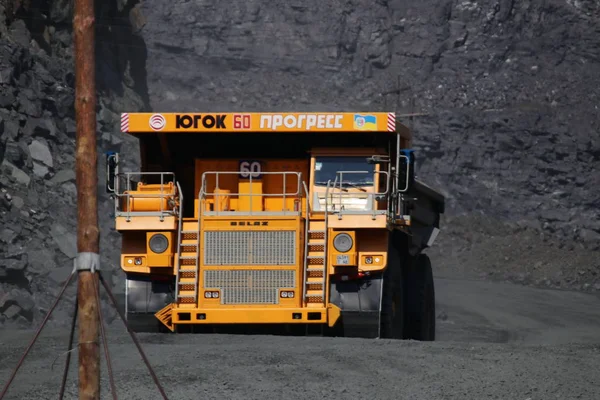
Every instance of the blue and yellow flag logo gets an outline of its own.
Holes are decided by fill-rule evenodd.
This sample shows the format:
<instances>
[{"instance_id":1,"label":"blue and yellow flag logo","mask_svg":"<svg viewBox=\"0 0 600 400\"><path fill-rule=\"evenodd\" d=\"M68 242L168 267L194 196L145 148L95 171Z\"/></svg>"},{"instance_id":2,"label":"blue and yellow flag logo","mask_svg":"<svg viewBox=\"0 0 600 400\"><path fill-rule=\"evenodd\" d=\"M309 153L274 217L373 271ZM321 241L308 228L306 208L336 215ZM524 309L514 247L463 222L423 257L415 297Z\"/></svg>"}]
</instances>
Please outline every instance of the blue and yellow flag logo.
<instances>
[{"instance_id":1,"label":"blue and yellow flag logo","mask_svg":"<svg viewBox=\"0 0 600 400\"><path fill-rule=\"evenodd\" d=\"M373 115L368 115L354 114L354 129L358 130L369 131L377 131L377 117Z\"/></svg>"}]
</instances>

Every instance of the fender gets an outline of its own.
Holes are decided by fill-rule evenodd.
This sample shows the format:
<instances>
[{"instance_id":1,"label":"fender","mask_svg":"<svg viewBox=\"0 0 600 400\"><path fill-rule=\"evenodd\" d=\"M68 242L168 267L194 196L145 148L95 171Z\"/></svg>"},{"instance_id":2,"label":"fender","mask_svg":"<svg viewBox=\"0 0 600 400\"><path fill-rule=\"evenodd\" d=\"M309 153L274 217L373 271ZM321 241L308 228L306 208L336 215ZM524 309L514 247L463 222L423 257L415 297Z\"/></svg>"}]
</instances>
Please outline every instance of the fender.
<instances>
[{"instance_id":1,"label":"fender","mask_svg":"<svg viewBox=\"0 0 600 400\"><path fill-rule=\"evenodd\" d=\"M380 336L380 315L383 284L382 275L378 274L370 277L352 281L332 282L330 285L330 302L341 308L341 324L343 324L344 336L349 337L357 337L376 338Z\"/></svg>"},{"instance_id":2,"label":"fender","mask_svg":"<svg viewBox=\"0 0 600 400\"><path fill-rule=\"evenodd\" d=\"M173 286L172 281L163 281L151 280L150 276L140 275L134 275L128 274L125 283L125 310L127 315L140 314L150 314L154 319L154 314L167 305L174 301Z\"/></svg>"}]
</instances>

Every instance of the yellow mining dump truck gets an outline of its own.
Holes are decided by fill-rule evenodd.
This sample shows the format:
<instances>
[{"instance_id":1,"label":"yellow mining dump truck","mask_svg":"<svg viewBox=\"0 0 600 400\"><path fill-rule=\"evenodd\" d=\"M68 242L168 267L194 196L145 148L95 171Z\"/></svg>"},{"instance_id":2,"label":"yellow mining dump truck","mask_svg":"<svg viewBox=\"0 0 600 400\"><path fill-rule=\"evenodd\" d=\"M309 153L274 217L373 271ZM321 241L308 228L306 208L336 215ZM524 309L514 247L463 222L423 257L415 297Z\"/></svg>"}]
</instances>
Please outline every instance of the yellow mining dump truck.
<instances>
[{"instance_id":1,"label":"yellow mining dump truck","mask_svg":"<svg viewBox=\"0 0 600 400\"><path fill-rule=\"evenodd\" d=\"M444 210L444 196L415 179L410 130L396 121L395 113L208 113L204 114L164 113L122 113L121 131L138 137L141 151L141 172L120 172L118 153L107 154L107 189L115 199L116 230L122 235L121 267L126 274L126 313L131 324L151 315L156 326L176 332L204 327L246 326L301 328L302 332L318 330L317 334L433 340L435 335L434 288L430 261L422 251L433 243L439 231L439 219Z\"/></svg>"}]
</instances>

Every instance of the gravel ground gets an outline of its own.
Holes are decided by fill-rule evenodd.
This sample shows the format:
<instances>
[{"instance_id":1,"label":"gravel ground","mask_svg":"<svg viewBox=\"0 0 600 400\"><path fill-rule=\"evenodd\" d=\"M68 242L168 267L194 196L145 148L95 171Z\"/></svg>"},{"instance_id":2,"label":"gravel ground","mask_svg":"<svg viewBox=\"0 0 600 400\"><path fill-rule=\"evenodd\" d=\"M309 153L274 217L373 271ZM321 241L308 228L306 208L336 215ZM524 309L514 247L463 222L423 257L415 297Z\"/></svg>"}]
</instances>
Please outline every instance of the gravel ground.
<instances>
[{"instance_id":1,"label":"gravel ground","mask_svg":"<svg viewBox=\"0 0 600 400\"><path fill-rule=\"evenodd\" d=\"M529 288L515 285L461 280L437 279L438 341L433 343L406 341L300 337L226 335L174 335L140 334L144 349L170 399L316 399L362 398L381 399L567 399L597 399L600 388L598 364L600 360L600 300L596 295L561 291ZM13 383L6 399L54 399L59 390L68 332L56 329L44 332ZM160 399L159 394L130 339L119 324L111 324L109 338L118 395L121 399ZM28 332L3 331L0 340L0 377L4 383L32 335ZM103 399L110 398L106 370L103 366ZM76 399L76 379L72 379L68 387L68 399ZM70 376L75 378L76 370L74 366Z\"/></svg>"},{"instance_id":2,"label":"gravel ground","mask_svg":"<svg viewBox=\"0 0 600 400\"><path fill-rule=\"evenodd\" d=\"M427 250L438 277L486 280L498 282L510 282L534 287L583 291L600 293L600 250L592 250L583 248L580 243L564 241L555 235L526 226L526 221L513 221L474 215L466 216L452 216L444 215L441 224L442 231L432 248Z\"/></svg>"},{"instance_id":3,"label":"gravel ground","mask_svg":"<svg viewBox=\"0 0 600 400\"><path fill-rule=\"evenodd\" d=\"M371 111L422 112L430 115L403 121L414 129L418 177L448 196L438 243L429 251L437 271L445 270L445 276L515 282L531 286L600 292L600 107L600 47L598 43L600 4L597 0L525 0L321 1L250 0L234 2L119 0L98 3L96 33L97 59L99 179L104 181L104 151L120 151L124 170L137 171L140 164L137 140L119 132L120 112L150 111ZM76 218L74 90L71 0L32 1L0 0L0 329L36 326L71 270L76 251ZM113 204L99 186L99 205L102 267L115 292L123 288L124 273L119 269L120 236L113 230ZM56 324L68 323L74 290L56 313Z\"/></svg>"}]
</instances>

